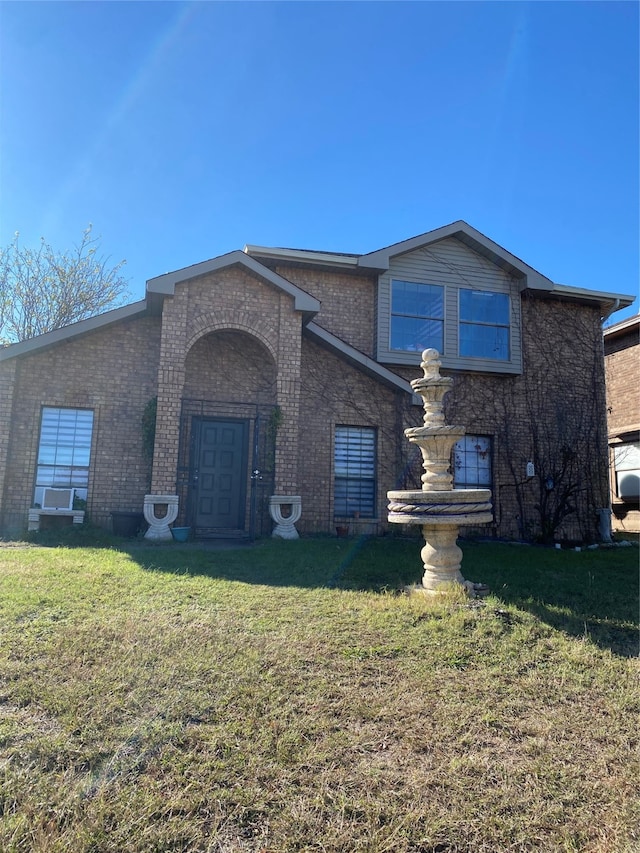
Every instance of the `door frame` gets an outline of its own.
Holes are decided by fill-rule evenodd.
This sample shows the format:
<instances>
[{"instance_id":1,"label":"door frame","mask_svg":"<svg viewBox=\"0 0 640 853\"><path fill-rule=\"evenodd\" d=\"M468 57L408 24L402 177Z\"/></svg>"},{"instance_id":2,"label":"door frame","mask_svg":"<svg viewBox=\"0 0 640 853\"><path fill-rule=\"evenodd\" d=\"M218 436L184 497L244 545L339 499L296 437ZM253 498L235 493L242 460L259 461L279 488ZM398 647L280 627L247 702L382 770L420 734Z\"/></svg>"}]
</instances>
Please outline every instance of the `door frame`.
<instances>
[{"instance_id":1,"label":"door frame","mask_svg":"<svg viewBox=\"0 0 640 853\"><path fill-rule=\"evenodd\" d=\"M176 475L176 490L180 503L178 523L191 526L197 538L239 538L246 537L253 539L271 535L273 524L269 508L269 500L274 491L275 475L275 448L278 420L275 415L277 408L277 403L257 403L250 401L211 401L184 397L181 402L179 451ZM190 464L192 456L192 421L194 417L224 421L245 420L248 425L249 455L245 483L250 492L246 504L248 516L245 520L245 529L234 534L208 533L197 534L192 523Z\"/></svg>"},{"instance_id":2,"label":"door frame","mask_svg":"<svg viewBox=\"0 0 640 853\"><path fill-rule=\"evenodd\" d=\"M187 498L187 517L194 530L194 534L198 537L198 532L207 531L209 536L235 536L247 534L247 490L249 450L250 420L246 418L202 415L198 414L191 417L190 430L191 436L189 458L189 468ZM197 484L195 480L197 467L200 461L202 428L205 423L229 423L242 426L242 438L241 457L238 469L238 474L240 478L240 488L238 526L226 528L195 526Z\"/></svg>"}]
</instances>

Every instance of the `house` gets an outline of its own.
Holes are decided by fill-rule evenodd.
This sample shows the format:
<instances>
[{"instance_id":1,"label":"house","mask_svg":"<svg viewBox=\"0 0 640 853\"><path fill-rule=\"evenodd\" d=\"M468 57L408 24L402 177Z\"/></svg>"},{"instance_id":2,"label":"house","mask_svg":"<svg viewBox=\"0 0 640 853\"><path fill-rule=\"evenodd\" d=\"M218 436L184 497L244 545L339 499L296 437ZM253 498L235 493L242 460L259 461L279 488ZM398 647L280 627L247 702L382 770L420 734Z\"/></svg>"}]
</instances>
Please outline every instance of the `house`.
<instances>
[{"instance_id":1,"label":"house","mask_svg":"<svg viewBox=\"0 0 640 853\"><path fill-rule=\"evenodd\" d=\"M604 330L605 373L606 379L612 518L612 525L615 530L640 534L640 315L636 315L610 326Z\"/></svg>"},{"instance_id":2,"label":"house","mask_svg":"<svg viewBox=\"0 0 640 853\"><path fill-rule=\"evenodd\" d=\"M440 350L444 372L456 380L446 400L448 422L465 424L468 433L454 450L455 485L491 487L495 516L482 535L535 539L594 539L598 530L597 509L608 507L607 436L601 318L633 302L631 297L556 284L462 220L364 255L250 246L147 281L146 299L0 350L0 525L7 532L74 515L109 527L112 512L149 510L153 519L169 518L193 528L197 536L269 536L274 518L295 515L300 533L329 532L348 524L351 533L386 531L386 491L420 486L420 453L404 439L403 429L421 422L423 412L408 383L420 374L420 351L429 346Z\"/></svg>"}]
</instances>

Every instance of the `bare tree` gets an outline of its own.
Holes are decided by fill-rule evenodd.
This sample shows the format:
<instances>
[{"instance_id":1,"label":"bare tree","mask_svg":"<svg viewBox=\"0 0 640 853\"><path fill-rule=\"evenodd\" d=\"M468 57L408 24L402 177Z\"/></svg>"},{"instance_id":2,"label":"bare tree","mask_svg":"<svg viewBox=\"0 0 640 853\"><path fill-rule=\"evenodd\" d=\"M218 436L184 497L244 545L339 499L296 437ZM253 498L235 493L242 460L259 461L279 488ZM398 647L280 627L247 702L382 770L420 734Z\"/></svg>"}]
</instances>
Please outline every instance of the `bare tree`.
<instances>
[{"instance_id":1,"label":"bare tree","mask_svg":"<svg viewBox=\"0 0 640 853\"><path fill-rule=\"evenodd\" d=\"M99 255L100 238L92 237L92 226L88 225L79 242L72 250L58 252L43 237L37 250L21 246L18 231L14 239L6 248L0 249L0 343L5 344L27 339L95 315L121 304L127 295L127 281L120 274L124 260L111 267L108 258Z\"/></svg>"},{"instance_id":2,"label":"bare tree","mask_svg":"<svg viewBox=\"0 0 640 853\"><path fill-rule=\"evenodd\" d=\"M501 492L512 490L517 508L517 524L520 537L549 543L559 536L589 541L597 535L597 509L608 505L607 454L601 325L597 309L564 305L524 295L523 300L523 355L525 367L522 376L502 377L458 375L452 397L446 402L452 419L464 417L468 432L488 433L495 437L495 465L501 473ZM533 463L533 476L526 476L527 461Z\"/></svg>"}]
</instances>

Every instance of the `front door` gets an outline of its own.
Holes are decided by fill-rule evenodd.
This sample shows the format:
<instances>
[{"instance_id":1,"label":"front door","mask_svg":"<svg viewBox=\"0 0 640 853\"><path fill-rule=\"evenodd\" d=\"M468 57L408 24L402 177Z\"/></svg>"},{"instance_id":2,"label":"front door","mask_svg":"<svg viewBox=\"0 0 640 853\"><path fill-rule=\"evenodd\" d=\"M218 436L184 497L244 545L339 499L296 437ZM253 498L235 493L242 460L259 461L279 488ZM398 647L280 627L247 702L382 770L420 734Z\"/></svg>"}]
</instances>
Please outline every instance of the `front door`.
<instances>
[{"instance_id":1,"label":"front door","mask_svg":"<svg viewBox=\"0 0 640 853\"><path fill-rule=\"evenodd\" d=\"M238 531L244 529L247 473L248 421L243 420L228 420L194 417L192 423L191 490L192 524L203 532Z\"/></svg>"}]
</instances>

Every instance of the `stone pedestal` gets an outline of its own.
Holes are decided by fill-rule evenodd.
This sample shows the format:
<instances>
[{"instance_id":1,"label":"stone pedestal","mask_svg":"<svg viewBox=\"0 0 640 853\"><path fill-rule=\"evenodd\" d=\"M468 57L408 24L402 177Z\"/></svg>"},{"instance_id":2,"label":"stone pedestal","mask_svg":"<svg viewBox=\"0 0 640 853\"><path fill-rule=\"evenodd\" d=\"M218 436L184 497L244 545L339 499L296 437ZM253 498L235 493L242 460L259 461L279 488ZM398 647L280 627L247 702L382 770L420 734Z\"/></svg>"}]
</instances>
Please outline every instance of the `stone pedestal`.
<instances>
[{"instance_id":1,"label":"stone pedestal","mask_svg":"<svg viewBox=\"0 0 640 853\"><path fill-rule=\"evenodd\" d=\"M149 526L144 538L156 541L172 541L172 534L169 525L176 521L178 513L179 495L145 495L143 509L145 519ZM160 517L156 517L156 506L166 506L166 512L164 516Z\"/></svg>"},{"instance_id":2,"label":"stone pedestal","mask_svg":"<svg viewBox=\"0 0 640 853\"><path fill-rule=\"evenodd\" d=\"M276 525L272 533L272 537L277 538L281 538L290 540L300 538L295 526L301 515L301 496L282 495L282 496L275 495L270 497L269 504L269 509L271 517ZM285 516L282 512L282 507L290 506L289 514Z\"/></svg>"},{"instance_id":3,"label":"stone pedestal","mask_svg":"<svg viewBox=\"0 0 640 853\"><path fill-rule=\"evenodd\" d=\"M392 491L387 493L389 514L387 519L393 523L420 525L426 542L421 552L424 568L422 585L426 591L435 592L440 585L453 583L468 584L460 572L462 553L456 543L460 525L475 525L489 522L493 519L490 500L491 494L489 489L434 491Z\"/></svg>"},{"instance_id":4,"label":"stone pedestal","mask_svg":"<svg viewBox=\"0 0 640 853\"><path fill-rule=\"evenodd\" d=\"M436 592L443 584L455 583L464 584L465 581L460 570L462 558L462 550L457 546L458 524L432 525L427 524L422 526L422 532L426 543L421 552L424 568L422 583L423 588L429 592Z\"/></svg>"}]
</instances>

